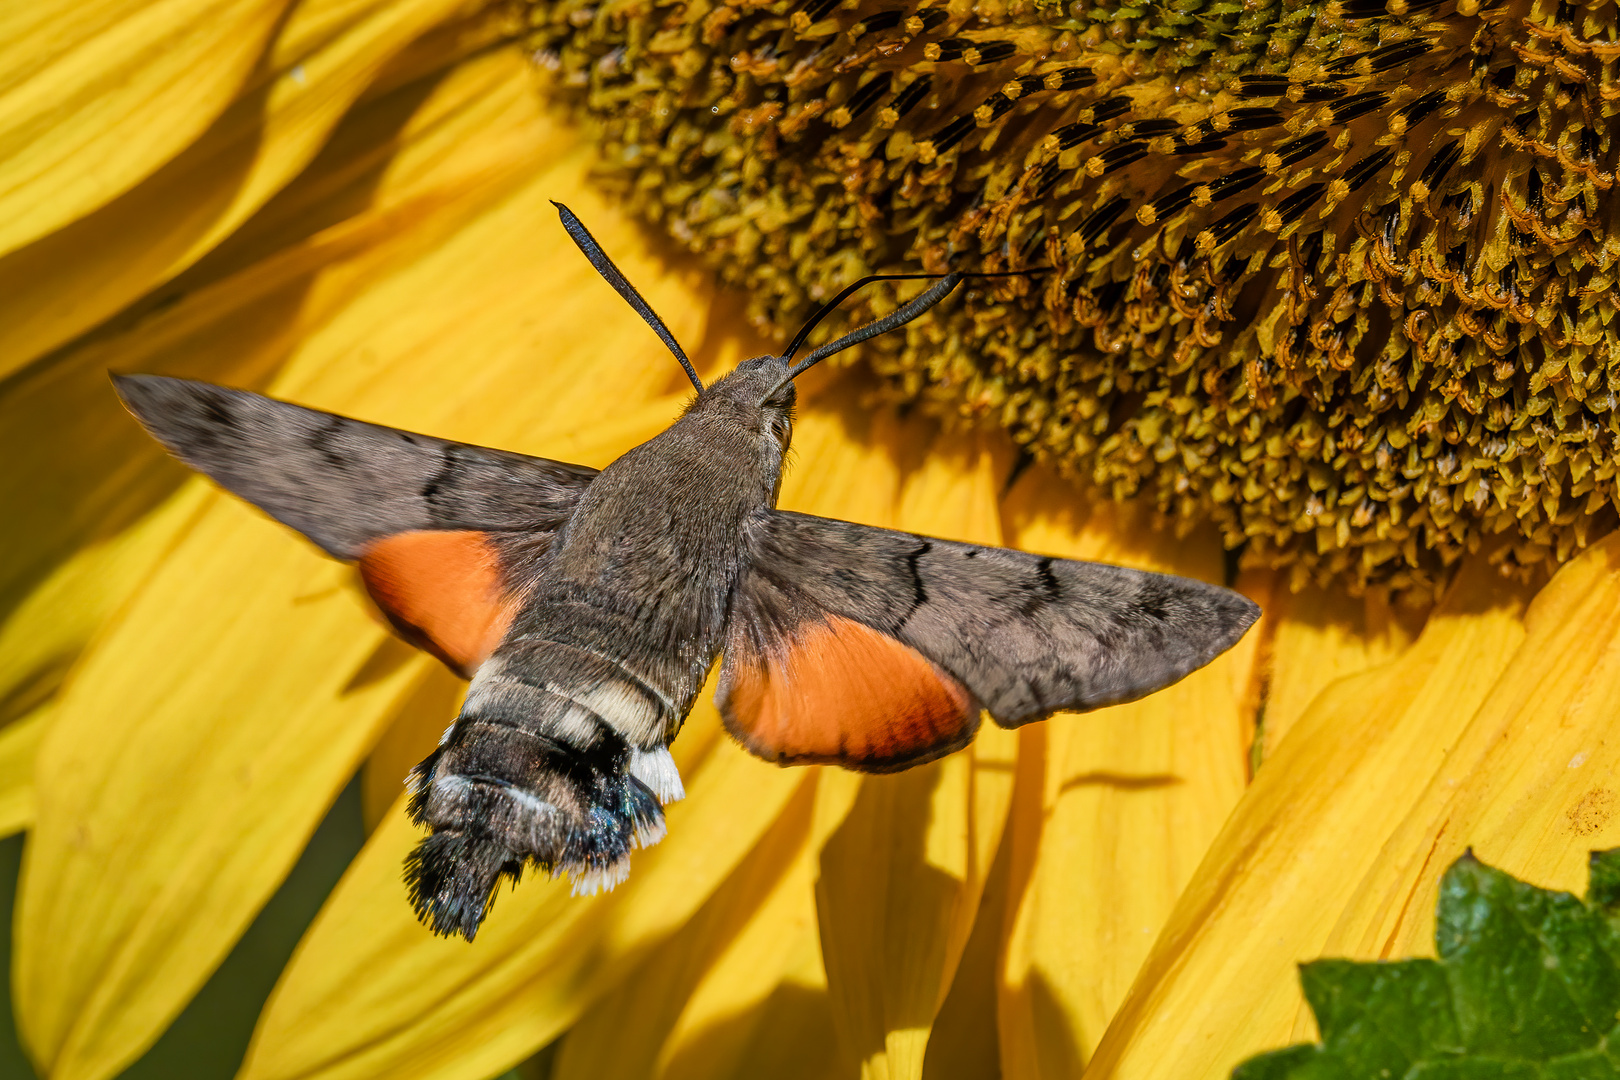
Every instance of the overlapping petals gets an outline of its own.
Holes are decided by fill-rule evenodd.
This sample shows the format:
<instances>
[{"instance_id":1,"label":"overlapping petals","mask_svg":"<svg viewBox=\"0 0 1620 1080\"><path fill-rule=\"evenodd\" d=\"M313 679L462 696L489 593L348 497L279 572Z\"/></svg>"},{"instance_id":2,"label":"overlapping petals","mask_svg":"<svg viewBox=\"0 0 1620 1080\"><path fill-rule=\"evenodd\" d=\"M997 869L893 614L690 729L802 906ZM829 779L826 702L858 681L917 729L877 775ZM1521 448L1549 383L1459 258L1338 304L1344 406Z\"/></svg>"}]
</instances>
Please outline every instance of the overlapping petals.
<instances>
[{"instance_id":1,"label":"overlapping petals","mask_svg":"<svg viewBox=\"0 0 1620 1080\"><path fill-rule=\"evenodd\" d=\"M291 6L287 0L179 0L159 5L132 0L67 5L17 4L0 13L0 170L0 252L10 252L88 215L142 180L190 144L230 105L250 78L277 23ZM107 138L115 130L129 137Z\"/></svg>"},{"instance_id":2,"label":"overlapping petals","mask_svg":"<svg viewBox=\"0 0 1620 1080\"><path fill-rule=\"evenodd\" d=\"M146 4L153 57L167 55L163 13L183 6L260 9L252 19L242 19L241 33L272 19L275 33L261 48L248 47L253 76L195 139L174 139L167 110L152 116L138 129L120 130L117 117L97 108L78 113L61 126L98 146L145 143L147 131L163 133L158 141L176 152L135 186L4 256L0 266L0 375L17 370L159 287L203 257L302 172L363 92L384 92L421 77L471 43L449 32L451 18L469 7L463 0L307 0L296 4ZM165 64L164 77L183 81L171 94L186 94L189 69ZM74 65L94 65L102 52L117 55L116 43L87 56L69 56ZM214 55L205 35L194 40L197 56ZM209 26L208 12L199 12L196 24ZM167 104L162 97L150 105L154 112ZM43 12L54 5L22 5ZM79 8L91 20L95 10ZM443 26L439 39L428 33Z\"/></svg>"},{"instance_id":3,"label":"overlapping petals","mask_svg":"<svg viewBox=\"0 0 1620 1080\"><path fill-rule=\"evenodd\" d=\"M1022 793L1013 834L1012 873L1020 888L1008 930L1001 987L1002 1054L1011 1075L1058 1076L1076 1073L1092 1053L1174 904L1222 823L1244 792L1253 712L1243 707L1260 637L1256 635L1177 685L1143 700L1085 716L1060 716L1025 733L1025 752L1038 754L1042 776ZM1008 495L1007 512L1019 547L1220 581L1223 571L1221 545L1213 535L1175 536L1151 531L1145 507L1119 508L1100 500L1077 504L1070 487L1034 470Z\"/></svg>"},{"instance_id":4,"label":"overlapping petals","mask_svg":"<svg viewBox=\"0 0 1620 1080\"><path fill-rule=\"evenodd\" d=\"M1262 767L1189 883L1090 1065L1101 1076L1222 1077L1247 1055L1289 1042L1304 1004L1293 976L1295 964L1325 954L1333 928L1360 881L1378 873L1388 860L1413 854L1387 848L1425 782L1432 778L1511 663L1524 640L1522 595L1501 583L1482 556L1460 574L1449 600L1433 614L1415 644L1393 663L1334 682L1315 700ZM1431 883L1447 860L1436 855Z\"/></svg>"}]
</instances>

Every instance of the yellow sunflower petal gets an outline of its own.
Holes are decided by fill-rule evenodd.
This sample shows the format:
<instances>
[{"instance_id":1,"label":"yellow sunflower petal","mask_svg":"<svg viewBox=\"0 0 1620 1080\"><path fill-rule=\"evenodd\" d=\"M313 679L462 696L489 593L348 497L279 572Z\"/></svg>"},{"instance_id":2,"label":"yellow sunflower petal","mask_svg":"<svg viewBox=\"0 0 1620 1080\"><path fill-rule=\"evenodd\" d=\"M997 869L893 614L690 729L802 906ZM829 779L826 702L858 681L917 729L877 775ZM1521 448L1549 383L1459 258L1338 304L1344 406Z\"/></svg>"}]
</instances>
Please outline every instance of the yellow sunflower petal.
<instances>
[{"instance_id":1,"label":"yellow sunflower petal","mask_svg":"<svg viewBox=\"0 0 1620 1080\"><path fill-rule=\"evenodd\" d=\"M863 401L868 386L857 371L831 373L817 368L798 380L802 404L782 484L780 504L784 509L821 515L836 514L849 520L880 527L895 527L901 468L909 461L905 427L891 409L874 408ZM926 426L911 425L909 430L928 431Z\"/></svg>"},{"instance_id":2,"label":"yellow sunflower petal","mask_svg":"<svg viewBox=\"0 0 1620 1080\"><path fill-rule=\"evenodd\" d=\"M1523 639L1523 590L1505 584L1482 554L1470 559L1412 647L1390 664L1339 680L1318 697L1258 773L1182 895L1088 1067L1088 1076L1216 1080L1250 1054L1288 1043L1303 1005L1294 965L1319 956L1340 915L1380 858L1380 846L1397 831L1418 793L1438 771Z\"/></svg>"},{"instance_id":3,"label":"yellow sunflower petal","mask_svg":"<svg viewBox=\"0 0 1620 1080\"><path fill-rule=\"evenodd\" d=\"M830 1078L844 1075L839 1071L815 908L814 880L819 854L819 836L808 837L796 861L749 920L716 956L686 1001L658 1057L653 1075L663 1080L747 1080L755 1077Z\"/></svg>"},{"instance_id":4,"label":"yellow sunflower petal","mask_svg":"<svg viewBox=\"0 0 1620 1080\"><path fill-rule=\"evenodd\" d=\"M112 610L131 596L156 563L171 551L178 538L198 518L209 498L205 487L194 484L136 523L122 535L85 545L69 555L15 605L0 626L0 721L32 708L55 693L84 646Z\"/></svg>"},{"instance_id":5,"label":"yellow sunflower petal","mask_svg":"<svg viewBox=\"0 0 1620 1080\"><path fill-rule=\"evenodd\" d=\"M661 1074L666 1042L684 1014L695 989L731 954L739 951L746 935L751 948L744 967L731 973L743 986L731 986L736 1001L769 986L769 974L780 974L785 949L794 943L793 924L778 921L796 907L810 908L814 852L810 844L816 773L807 772L797 794L748 856L683 929L631 973L615 991L603 997L568 1031L552 1073L552 1080L639 1080ZM695 1034L698 1042L726 1039L735 1055L745 1041L722 1032ZM730 1072L705 1050L706 1077ZM789 1075L816 1077L818 1073L802 1068ZM748 1016L731 1020L746 1031ZM813 908L804 927L814 929Z\"/></svg>"},{"instance_id":6,"label":"yellow sunflower petal","mask_svg":"<svg viewBox=\"0 0 1620 1080\"><path fill-rule=\"evenodd\" d=\"M146 179L117 198L0 259L0 376L15 370L93 326L196 261L263 204L309 163L350 105L414 41L464 7L462 0L314 0L296 5L263 53L260 77L193 142ZM122 130L102 133L102 139L139 143Z\"/></svg>"},{"instance_id":7,"label":"yellow sunflower petal","mask_svg":"<svg viewBox=\"0 0 1620 1080\"><path fill-rule=\"evenodd\" d=\"M0 253L9 252L88 213L143 179L193 140L225 109L247 80L288 0L177 0L156 4L138 0L105 0L99 3L7 5L0 13L0 177Z\"/></svg>"},{"instance_id":8,"label":"yellow sunflower petal","mask_svg":"<svg viewBox=\"0 0 1620 1080\"><path fill-rule=\"evenodd\" d=\"M823 848L817 890L823 953L844 1062L872 1077L920 1077L930 1029L950 986L978 909L985 878L1001 835L1010 799L1016 735L987 724L971 749L897 775L864 778L851 810ZM893 520L906 530L983 543L1000 543L998 485L1011 458L1010 449L974 436L945 436L924 444L926 454L905 479ZM837 490L811 501L783 504L834 516L848 516ZM805 422L827 421L813 412Z\"/></svg>"},{"instance_id":9,"label":"yellow sunflower petal","mask_svg":"<svg viewBox=\"0 0 1620 1080\"><path fill-rule=\"evenodd\" d=\"M25 871L19 963L23 1027L38 1057L61 1077L104 1076L146 1045L195 989L285 872L301 843L395 705L419 662L372 676L363 663L383 638L359 605L344 571L239 504L221 502L162 565L119 627L85 658L40 759L41 789L49 788ZM552 266L573 253L546 196L566 197L594 218L606 212L585 187L586 155L571 152L573 135L554 127L527 147L532 160L550 154L551 168L533 169L527 186L458 229L414 235L407 229L327 272L303 309L321 313L277 384L289 396L394 423L522 448L534 426L584 427L605 403L617 407L663 391L680 371L592 270L558 274ZM675 331L694 337L704 315L678 279L658 273L633 233L615 244L622 265L652 281L650 297L670 311ZM587 377L599 349L618 357L613 386ZM519 58L508 56L512 75L528 78Z\"/></svg>"},{"instance_id":10,"label":"yellow sunflower petal","mask_svg":"<svg viewBox=\"0 0 1620 1080\"><path fill-rule=\"evenodd\" d=\"M431 668L410 696L390 719L388 728L377 741L366 761L362 775L362 817L367 833L374 831L386 818L397 802L410 770L431 752L465 696L466 683L441 665Z\"/></svg>"},{"instance_id":11,"label":"yellow sunflower petal","mask_svg":"<svg viewBox=\"0 0 1620 1080\"><path fill-rule=\"evenodd\" d=\"M806 873L802 891L763 908L738 938L738 946L722 955L708 980L696 989L660 1060L662 1080L751 1080L756 1077L810 1078L836 1080L847 1074L839 1066L815 917L813 884Z\"/></svg>"},{"instance_id":12,"label":"yellow sunflower petal","mask_svg":"<svg viewBox=\"0 0 1620 1080\"><path fill-rule=\"evenodd\" d=\"M1002 948L1010 898L1011 831L1015 826L1010 816L984 885L979 908L950 989L935 1018L925 1056L922 1080L979 1080L1000 1075L1000 1043L998 1031L998 998ZM1007 763L1014 771L1014 802L1018 783L1040 785L1040 755L1025 756L1021 739L1015 760Z\"/></svg>"},{"instance_id":13,"label":"yellow sunflower petal","mask_svg":"<svg viewBox=\"0 0 1620 1080\"><path fill-rule=\"evenodd\" d=\"M1270 638L1271 663L1261 730L1260 760L1268 758L1313 699L1332 681L1394 659L1409 646L1427 611L1392 608L1387 589L1373 588L1362 598L1349 597L1342 592L1311 586L1295 594L1282 589L1269 603L1266 616L1272 627Z\"/></svg>"},{"instance_id":14,"label":"yellow sunflower petal","mask_svg":"<svg viewBox=\"0 0 1620 1080\"><path fill-rule=\"evenodd\" d=\"M1003 1072L1008 1077L1076 1075L1097 1045L1180 894L1245 787L1249 732L1242 681L1233 676L1246 657L1228 654L1168 689L1133 703L1082 715L1059 714L1025 736L1045 752L1044 791L1022 790L1014 824L1013 878L1027 881L1014 911L1006 948L1001 1037ZM1007 511L1015 541L1025 548L1220 581L1224 565L1221 544L1211 531L1182 538L1152 529L1147 505L1086 499L1045 471L1032 468L1008 498Z\"/></svg>"},{"instance_id":15,"label":"yellow sunflower petal","mask_svg":"<svg viewBox=\"0 0 1620 1080\"><path fill-rule=\"evenodd\" d=\"M1278 622L1270 614L1287 591L1283 573L1259 569L1241 571L1230 586L1261 606L1261 617L1251 629L1226 655L1225 667L1228 673L1233 698L1237 703L1242 724L1241 740L1248 745L1248 773L1250 778L1262 759L1260 723L1270 683L1274 678L1274 632Z\"/></svg>"},{"instance_id":16,"label":"yellow sunflower petal","mask_svg":"<svg viewBox=\"0 0 1620 1080\"><path fill-rule=\"evenodd\" d=\"M419 676L423 662L376 628L341 568L278 533L253 511L216 495L215 502L69 681L37 760L39 817L27 849L17 924L16 984L19 1027L42 1071L62 1080L110 1077L147 1047L218 963L296 857L394 700Z\"/></svg>"},{"instance_id":17,"label":"yellow sunflower petal","mask_svg":"<svg viewBox=\"0 0 1620 1080\"><path fill-rule=\"evenodd\" d=\"M1006 815L1010 785L1005 733L991 733L988 744L897 775L865 778L847 819L823 848L817 891L824 957L845 1064L858 1064L866 1077L920 1077L929 1035L969 936L986 876Z\"/></svg>"},{"instance_id":18,"label":"yellow sunflower petal","mask_svg":"<svg viewBox=\"0 0 1620 1080\"><path fill-rule=\"evenodd\" d=\"M17 720L0 729L0 839L31 827L36 815L36 799L34 783L34 769L38 748L46 728L49 714L55 710L55 702L46 702L27 716Z\"/></svg>"},{"instance_id":19,"label":"yellow sunflower petal","mask_svg":"<svg viewBox=\"0 0 1620 1080\"><path fill-rule=\"evenodd\" d=\"M1613 614L1620 609L1620 536L1612 536L1562 568L1526 611L1524 642L1397 831L1323 946L1337 956L1386 957L1433 954L1434 914L1440 871L1469 846L1485 861L1540 886L1581 893L1586 888L1588 852L1620 845L1620 800L1613 778L1620 769L1620 741L1614 737L1613 722L1620 710L1620 632Z\"/></svg>"},{"instance_id":20,"label":"yellow sunflower petal","mask_svg":"<svg viewBox=\"0 0 1620 1080\"><path fill-rule=\"evenodd\" d=\"M667 808L669 835L655 847L635 854L630 880L609 894L573 897L566 881L528 880L500 899L474 944L434 938L415 920L406 899L399 867L421 834L396 809L375 832L304 939L261 1018L240 1080L435 1077L480 1080L520 1061L567 1029L594 998L608 991L685 924L765 834L808 776L803 771L778 769L748 757L720 733L719 718L705 697L672 747L687 781L688 798Z\"/></svg>"}]
</instances>

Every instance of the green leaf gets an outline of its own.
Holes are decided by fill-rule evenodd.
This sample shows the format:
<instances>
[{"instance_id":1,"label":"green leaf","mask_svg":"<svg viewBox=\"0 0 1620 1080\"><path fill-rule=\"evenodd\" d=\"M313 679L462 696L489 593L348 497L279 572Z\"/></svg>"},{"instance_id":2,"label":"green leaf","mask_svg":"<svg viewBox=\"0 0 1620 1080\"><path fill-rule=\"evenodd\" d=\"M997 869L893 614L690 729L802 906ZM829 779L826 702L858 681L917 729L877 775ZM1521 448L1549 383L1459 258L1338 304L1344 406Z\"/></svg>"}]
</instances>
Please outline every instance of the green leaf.
<instances>
[{"instance_id":1,"label":"green leaf","mask_svg":"<svg viewBox=\"0 0 1620 1080\"><path fill-rule=\"evenodd\" d=\"M1239 1065L1232 1074L1232 1080L1283 1080L1300 1075L1297 1070L1320 1056L1320 1048L1309 1044L1301 1044L1255 1056Z\"/></svg>"},{"instance_id":2,"label":"green leaf","mask_svg":"<svg viewBox=\"0 0 1620 1080\"><path fill-rule=\"evenodd\" d=\"M1593 851L1589 860L1589 873L1588 902L1607 908L1613 908L1620 904L1620 848L1608 851Z\"/></svg>"},{"instance_id":3,"label":"green leaf","mask_svg":"<svg viewBox=\"0 0 1620 1080\"><path fill-rule=\"evenodd\" d=\"M1401 1077L1417 1062L1440 1053L1457 1054L1463 1051L1456 1019L1452 1010L1446 971L1440 962L1419 959L1390 963L1370 964L1339 960L1323 960L1302 966L1301 980L1328 1051L1345 1062L1353 1075Z\"/></svg>"},{"instance_id":4,"label":"green leaf","mask_svg":"<svg viewBox=\"0 0 1620 1080\"><path fill-rule=\"evenodd\" d=\"M1449 973L1459 1025L1469 1049L1510 1059L1541 1060L1591 1047L1614 1026L1620 1003L1620 944L1604 910L1569 894L1539 890L1466 855L1451 866L1442 883L1436 934L1437 949Z\"/></svg>"},{"instance_id":5,"label":"green leaf","mask_svg":"<svg viewBox=\"0 0 1620 1080\"><path fill-rule=\"evenodd\" d=\"M1295 1046L1254 1057L1232 1072L1238 1080L1620 1080L1620 850L1592 853L1587 897L1539 889L1465 855L1446 870L1437 910L1436 943L1440 959L1364 962L1328 959L1301 965L1301 982L1323 1038L1320 1044Z\"/></svg>"},{"instance_id":6,"label":"green leaf","mask_svg":"<svg viewBox=\"0 0 1620 1080\"><path fill-rule=\"evenodd\" d=\"M1473 1058L1469 1059L1421 1063L1408 1074L1408 1080L1540 1080L1540 1074L1535 1066L1522 1062L1507 1062L1492 1058Z\"/></svg>"}]
</instances>

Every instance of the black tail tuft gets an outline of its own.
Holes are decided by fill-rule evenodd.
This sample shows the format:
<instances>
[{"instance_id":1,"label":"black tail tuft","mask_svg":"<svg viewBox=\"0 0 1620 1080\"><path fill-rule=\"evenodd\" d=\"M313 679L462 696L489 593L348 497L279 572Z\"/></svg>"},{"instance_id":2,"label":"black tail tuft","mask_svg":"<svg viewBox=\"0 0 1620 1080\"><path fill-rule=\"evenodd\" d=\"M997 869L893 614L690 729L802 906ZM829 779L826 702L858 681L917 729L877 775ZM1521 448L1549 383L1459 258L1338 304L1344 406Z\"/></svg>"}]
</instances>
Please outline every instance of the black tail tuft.
<instances>
[{"instance_id":1,"label":"black tail tuft","mask_svg":"<svg viewBox=\"0 0 1620 1080\"><path fill-rule=\"evenodd\" d=\"M438 764L443 752L443 747L436 749L425 759L413 768L409 774L406 783L408 793L407 812L410 820L416 825L426 825L427 805Z\"/></svg>"},{"instance_id":2,"label":"black tail tuft","mask_svg":"<svg viewBox=\"0 0 1620 1080\"><path fill-rule=\"evenodd\" d=\"M470 943L493 904L496 890L502 877L516 882L521 876L522 860L488 837L473 837L461 832L441 830L422 840L405 861L405 879L416 915L438 936L460 935Z\"/></svg>"},{"instance_id":3,"label":"black tail tuft","mask_svg":"<svg viewBox=\"0 0 1620 1080\"><path fill-rule=\"evenodd\" d=\"M436 934L473 940L503 876L516 882L526 864L546 875L569 877L576 893L594 893L625 880L632 849L657 843L666 825L657 799L643 782L627 772L630 750L619 736L606 729L596 743L583 747L511 725L462 716L447 742L411 771L408 811L412 821L433 831L406 859L405 878L416 914Z\"/></svg>"}]
</instances>

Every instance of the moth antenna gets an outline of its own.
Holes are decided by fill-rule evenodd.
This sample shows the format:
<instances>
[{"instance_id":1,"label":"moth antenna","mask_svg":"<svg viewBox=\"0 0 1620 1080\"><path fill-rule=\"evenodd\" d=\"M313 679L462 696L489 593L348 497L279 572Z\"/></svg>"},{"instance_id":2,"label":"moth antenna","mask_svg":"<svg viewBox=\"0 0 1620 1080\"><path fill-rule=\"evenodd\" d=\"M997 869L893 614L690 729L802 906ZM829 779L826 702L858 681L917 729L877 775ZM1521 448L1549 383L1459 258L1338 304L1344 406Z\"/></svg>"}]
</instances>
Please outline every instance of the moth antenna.
<instances>
[{"instance_id":1,"label":"moth antenna","mask_svg":"<svg viewBox=\"0 0 1620 1080\"><path fill-rule=\"evenodd\" d=\"M681 365L697 391L701 393L704 387L693 365L668 328L647 302L616 266L573 212L553 199L552 203L558 210L565 230L598 272L643 319L654 330Z\"/></svg>"},{"instance_id":2,"label":"moth antenna","mask_svg":"<svg viewBox=\"0 0 1620 1080\"><path fill-rule=\"evenodd\" d=\"M859 343L899 327L916 318L941 301L959 284L965 275L961 272L952 272L896 311L817 348L801 362L790 369L789 378L794 378L823 359Z\"/></svg>"},{"instance_id":3,"label":"moth antenna","mask_svg":"<svg viewBox=\"0 0 1620 1080\"><path fill-rule=\"evenodd\" d=\"M856 291L868 284L890 280L939 279L938 283L896 311L815 350L788 373L790 380L825 358L861 342L904 325L939 302L961 281L968 278L989 278L1038 275L1047 272L1048 267L1029 270L988 273L959 271L944 275L920 274L889 274L864 277L847 287L815 313L796 335L780 358L789 361L816 325Z\"/></svg>"},{"instance_id":4,"label":"moth antenna","mask_svg":"<svg viewBox=\"0 0 1620 1080\"><path fill-rule=\"evenodd\" d=\"M828 315L839 307L841 303L858 290L871 283L893 280L939 279L944 275L928 274L881 274L866 276L843 289L832 299L823 305L801 328L781 355L783 362L790 361L815 327Z\"/></svg>"}]
</instances>

